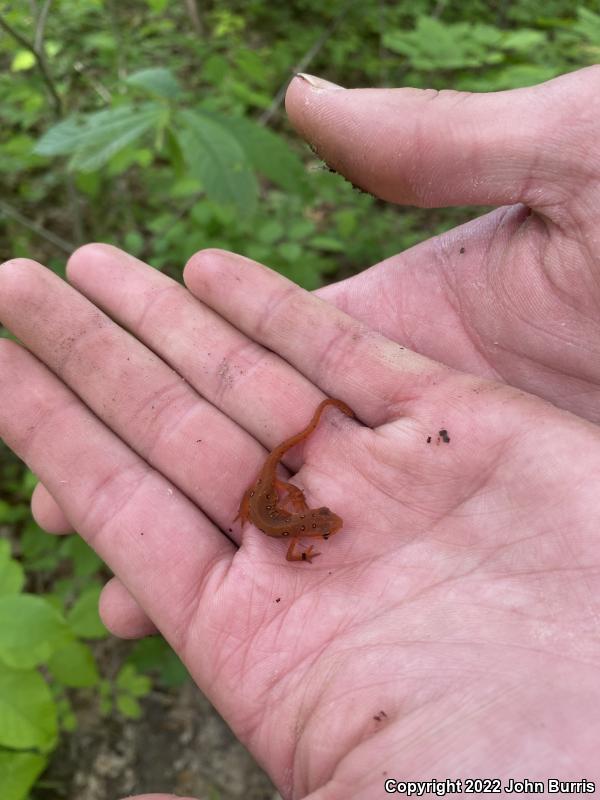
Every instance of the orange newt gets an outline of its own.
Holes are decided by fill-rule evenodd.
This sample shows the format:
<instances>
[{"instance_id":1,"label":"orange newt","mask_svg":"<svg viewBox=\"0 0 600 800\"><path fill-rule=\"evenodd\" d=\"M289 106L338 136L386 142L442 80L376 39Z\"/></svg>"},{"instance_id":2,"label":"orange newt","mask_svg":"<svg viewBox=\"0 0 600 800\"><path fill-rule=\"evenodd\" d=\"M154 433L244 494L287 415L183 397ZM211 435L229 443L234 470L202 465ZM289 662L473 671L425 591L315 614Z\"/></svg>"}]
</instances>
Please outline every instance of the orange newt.
<instances>
[{"instance_id":1,"label":"orange newt","mask_svg":"<svg viewBox=\"0 0 600 800\"><path fill-rule=\"evenodd\" d=\"M301 553L296 553L295 548L300 538L321 536L325 540L341 529L344 521L327 507L311 509L307 505L304 493L295 485L280 480L275 476L277 465L287 451L308 437L317 426L322 413L327 406L334 405L351 418L355 416L351 409L340 400L329 398L320 403L307 427L299 433L287 439L277 446L268 456L255 483L248 488L244 494L236 520L240 518L242 527L249 520L262 532L271 537L292 537L286 555L287 561L308 561L317 556L312 545ZM282 503L291 505L295 513L284 508ZM287 495L282 502L279 493Z\"/></svg>"}]
</instances>

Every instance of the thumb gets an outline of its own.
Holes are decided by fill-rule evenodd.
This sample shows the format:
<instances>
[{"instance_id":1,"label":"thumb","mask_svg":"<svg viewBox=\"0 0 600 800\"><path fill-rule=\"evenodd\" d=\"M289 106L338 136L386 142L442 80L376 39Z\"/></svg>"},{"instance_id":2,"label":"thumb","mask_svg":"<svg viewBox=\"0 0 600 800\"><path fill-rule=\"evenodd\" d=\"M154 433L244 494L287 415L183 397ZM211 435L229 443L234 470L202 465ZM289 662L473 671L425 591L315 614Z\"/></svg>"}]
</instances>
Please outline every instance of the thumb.
<instances>
[{"instance_id":1,"label":"thumb","mask_svg":"<svg viewBox=\"0 0 600 800\"><path fill-rule=\"evenodd\" d=\"M498 205L522 202L536 209L558 204L571 193L573 181L585 182L586 146L581 140L592 132L589 148L598 134L593 121L600 71L592 66L533 87L492 93L474 93L412 89L345 89L312 76L297 76L289 85L285 107L294 126L329 165L352 181L355 185L391 202L429 207L471 204ZM573 124L588 119L581 127Z\"/></svg>"}]
</instances>

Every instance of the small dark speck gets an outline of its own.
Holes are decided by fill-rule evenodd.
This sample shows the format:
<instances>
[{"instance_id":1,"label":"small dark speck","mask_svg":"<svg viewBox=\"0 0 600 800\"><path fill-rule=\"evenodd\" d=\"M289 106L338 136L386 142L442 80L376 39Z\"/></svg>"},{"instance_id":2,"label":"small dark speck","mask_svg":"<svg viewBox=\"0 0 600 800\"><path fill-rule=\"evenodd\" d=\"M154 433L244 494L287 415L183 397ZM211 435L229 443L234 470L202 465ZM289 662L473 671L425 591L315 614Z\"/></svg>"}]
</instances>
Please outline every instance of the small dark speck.
<instances>
[{"instance_id":1,"label":"small dark speck","mask_svg":"<svg viewBox=\"0 0 600 800\"><path fill-rule=\"evenodd\" d=\"M142 530L140 533L140 536L143 536L144 534L144 533Z\"/></svg>"},{"instance_id":2,"label":"small dark speck","mask_svg":"<svg viewBox=\"0 0 600 800\"><path fill-rule=\"evenodd\" d=\"M459 249L460 254L464 254L465 252L465 247L464 246Z\"/></svg>"},{"instance_id":3,"label":"small dark speck","mask_svg":"<svg viewBox=\"0 0 600 800\"><path fill-rule=\"evenodd\" d=\"M438 434L440 438L444 443L448 443L450 442L450 438L446 429L441 429Z\"/></svg>"},{"instance_id":4,"label":"small dark speck","mask_svg":"<svg viewBox=\"0 0 600 800\"><path fill-rule=\"evenodd\" d=\"M232 533L232 528L228 528L228 532L231 533Z\"/></svg>"},{"instance_id":5,"label":"small dark speck","mask_svg":"<svg viewBox=\"0 0 600 800\"><path fill-rule=\"evenodd\" d=\"M378 714L373 717L373 719L379 722L387 718L387 713L386 715L385 711L382 710L378 712Z\"/></svg>"},{"instance_id":6,"label":"small dark speck","mask_svg":"<svg viewBox=\"0 0 600 800\"><path fill-rule=\"evenodd\" d=\"M279 597L275 599L275 602L278 603L281 601L281 597Z\"/></svg>"},{"instance_id":7,"label":"small dark speck","mask_svg":"<svg viewBox=\"0 0 600 800\"><path fill-rule=\"evenodd\" d=\"M431 443L432 439L432 437L430 436L428 436L426 441L428 444Z\"/></svg>"},{"instance_id":8,"label":"small dark speck","mask_svg":"<svg viewBox=\"0 0 600 800\"><path fill-rule=\"evenodd\" d=\"M202 442L202 439L198 439L197 438L196 443L198 443Z\"/></svg>"}]
</instances>

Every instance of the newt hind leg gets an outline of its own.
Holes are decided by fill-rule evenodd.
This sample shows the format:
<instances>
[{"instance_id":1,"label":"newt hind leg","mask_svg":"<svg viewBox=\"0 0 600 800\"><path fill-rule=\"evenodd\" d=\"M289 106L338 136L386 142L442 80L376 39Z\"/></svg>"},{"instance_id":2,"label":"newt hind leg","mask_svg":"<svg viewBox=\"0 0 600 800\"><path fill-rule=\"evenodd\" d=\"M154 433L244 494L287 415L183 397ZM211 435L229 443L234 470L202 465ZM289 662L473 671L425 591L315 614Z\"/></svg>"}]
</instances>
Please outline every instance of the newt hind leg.
<instances>
[{"instance_id":1,"label":"newt hind leg","mask_svg":"<svg viewBox=\"0 0 600 800\"><path fill-rule=\"evenodd\" d=\"M290 542L286 555L286 560L291 561L306 561L311 564L313 558L315 558L321 554L314 551L314 547L310 544L307 549L297 553L295 549L299 541L295 536Z\"/></svg>"}]
</instances>

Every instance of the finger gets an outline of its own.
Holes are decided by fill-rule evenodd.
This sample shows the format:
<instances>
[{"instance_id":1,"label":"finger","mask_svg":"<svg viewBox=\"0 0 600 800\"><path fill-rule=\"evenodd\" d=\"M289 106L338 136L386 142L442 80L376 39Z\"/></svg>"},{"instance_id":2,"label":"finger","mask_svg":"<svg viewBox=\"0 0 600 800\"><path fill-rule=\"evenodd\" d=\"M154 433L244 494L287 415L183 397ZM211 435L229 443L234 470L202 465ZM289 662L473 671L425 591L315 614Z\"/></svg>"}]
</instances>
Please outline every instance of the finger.
<instances>
[{"instance_id":1,"label":"finger","mask_svg":"<svg viewBox=\"0 0 600 800\"><path fill-rule=\"evenodd\" d=\"M200 586L209 593L216 592L234 552L234 547L185 496L134 453L87 409L52 373L23 348L8 340L0 340L0 435L42 480L75 528L128 587L137 601L162 632L169 632L169 639L176 649L181 649L188 619L195 610Z\"/></svg>"},{"instance_id":2,"label":"finger","mask_svg":"<svg viewBox=\"0 0 600 800\"><path fill-rule=\"evenodd\" d=\"M204 397L220 409L269 449L303 427L324 394L279 356L261 347L171 279L121 250L107 245L91 244L78 249L70 259L67 269L69 280L75 287L156 353ZM294 468L298 463L298 455L293 452L285 456L285 462ZM249 464L244 476L255 473L259 465L258 460ZM236 503L246 486L236 488ZM263 458L263 454L253 451L256 458Z\"/></svg>"},{"instance_id":3,"label":"finger","mask_svg":"<svg viewBox=\"0 0 600 800\"><path fill-rule=\"evenodd\" d=\"M157 633L157 629L129 591L118 578L113 577L104 587L101 593L99 603L99 611L101 619L108 630L114 635L123 639L138 639Z\"/></svg>"},{"instance_id":4,"label":"finger","mask_svg":"<svg viewBox=\"0 0 600 800\"><path fill-rule=\"evenodd\" d=\"M577 130L569 122L576 117L585 121L589 108L595 108L600 72L595 66L532 87L500 92L473 94L464 92L411 89L361 89L345 90L317 87L311 77L292 80L286 96L286 108L293 125L327 163L359 187L392 202L431 207L470 204L502 205L522 202L534 208L549 210L572 196L574 185L585 185L595 166L582 156Z\"/></svg>"},{"instance_id":5,"label":"finger","mask_svg":"<svg viewBox=\"0 0 600 800\"><path fill-rule=\"evenodd\" d=\"M349 404L363 421L373 426L394 418L406 408L406 403L425 388L449 374L449 370L392 342L273 271L246 258L222 251L204 250L192 257L184 270L184 280L192 292L226 318L230 319L252 339L275 351L327 394L340 398Z\"/></svg>"},{"instance_id":6,"label":"finger","mask_svg":"<svg viewBox=\"0 0 600 800\"><path fill-rule=\"evenodd\" d=\"M48 533L55 534L66 534L71 533L73 529L69 521L50 493L42 483L38 483L34 489L31 500L31 507L32 515L38 526Z\"/></svg>"},{"instance_id":7,"label":"finger","mask_svg":"<svg viewBox=\"0 0 600 800\"><path fill-rule=\"evenodd\" d=\"M118 578L114 577L104 587L100 597L99 608L101 617L105 625L114 635L124 639L138 639L157 632L156 627ZM39 526L48 533L65 534L72 532L72 527L61 509L43 484L38 482L34 490L31 501L33 517Z\"/></svg>"},{"instance_id":8,"label":"finger","mask_svg":"<svg viewBox=\"0 0 600 800\"><path fill-rule=\"evenodd\" d=\"M72 388L107 426L202 507L224 529L230 527L241 495L263 456L263 451L248 435L196 392L185 380L154 353L117 325L84 297L50 271L32 261L17 259L0 266L0 319L20 340Z\"/></svg>"}]
</instances>

